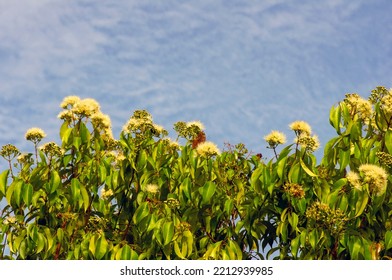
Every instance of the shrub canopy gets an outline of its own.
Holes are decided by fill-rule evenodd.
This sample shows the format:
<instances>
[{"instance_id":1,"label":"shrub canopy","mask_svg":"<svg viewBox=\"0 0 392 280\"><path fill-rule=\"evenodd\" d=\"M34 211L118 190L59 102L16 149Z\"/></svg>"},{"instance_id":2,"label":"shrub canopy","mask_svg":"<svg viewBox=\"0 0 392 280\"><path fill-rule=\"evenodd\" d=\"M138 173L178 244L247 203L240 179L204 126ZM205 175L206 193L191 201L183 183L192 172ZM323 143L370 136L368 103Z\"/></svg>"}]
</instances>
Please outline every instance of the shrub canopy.
<instances>
[{"instance_id":1,"label":"shrub canopy","mask_svg":"<svg viewBox=\"0 0 392 280\"><path fill-rule=\"evenodd\" d=\"M81 99L75 96L66 97L61 104L63 110L58 116L63 122L60 128L60 145L53 142L41 144L46 135L40 128L29 129L24 137L34 145L34 153L22 153L12 144L3 145L0 153L10 166L0 173L0 199L5 206L0 210L0 259L279 259L390 259L392 255L392 190L391 186L392 146L392 91L378 86L367 100L356 94L347 94L344 100L331 108L329 120L337 135L324 144L324 154L319 163L313 153L319 146L318 137L312 134L311 127L304 121L293 122L290 127L297 139L291 144L286 144L286 136L277 130L264 137L275 156L271 159L249 153L244 144L228 145L221 152L215 144L206 140L203 125L199 122L178 122L173 125L178 138L174 141L167 138L168 132L153 121L152 117L146 110L137 110L126 123L118 139L113 138L109 116L101 112L99 104L94 99Z\"/></svg>"}]
</instances>

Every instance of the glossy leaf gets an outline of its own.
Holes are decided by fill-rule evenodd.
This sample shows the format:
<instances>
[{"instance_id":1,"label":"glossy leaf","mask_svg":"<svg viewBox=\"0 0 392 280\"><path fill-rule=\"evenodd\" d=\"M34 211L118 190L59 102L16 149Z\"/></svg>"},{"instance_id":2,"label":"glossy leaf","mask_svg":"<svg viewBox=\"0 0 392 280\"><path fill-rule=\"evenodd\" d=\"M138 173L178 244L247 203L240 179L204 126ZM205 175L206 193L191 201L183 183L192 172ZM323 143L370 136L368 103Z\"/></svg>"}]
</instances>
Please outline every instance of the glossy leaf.
<instances>
[{"instance_id":1,"label":"glossy leaf","mask_svg":"<svg viewBox=\"0 0 392 280\"><path fill-rule=\"evenodd\" d=\"M142 220L144 218L150 214L148 204L147 202L144 202L137 208L133 217L133 219L134 223L139 224Z\"/></svg>"},{"instance_id":2,"label":"glossy leaf","mask_svg":"<svg viewBox=\"0 0 392 280\"><path fill-rule=\"evenodd\" d=\"M95 243L95 250L94 254L95 258L99 260L99 259L103 259L108 250L109 245L106 239L102 234L101 236L99 236Z\"/></svg>"},{"instance_id":3,"label":"glossy leaf","mask_svg":"<svg viewBox=\"0 0 392 280\"><path fill-rule=\"evenodd\" d=\"M79 205L80 191L80 183L78 179L74 178L71 182L71 194L73 205Z\"/></svg>"},{"instance_id":4,"label":"glossy leaf","mask_svg":"<svg viewBox=\"0 0 392 280\"><path fill-rule=\"evenodd\" d=\"M300 163L302 168L309 176L313 177L317 177L317 174L316 174L309 169L303 161L304 160L300 159Z\"/></svg>"},{"instance_id":5,"label":"glossy leaf","mask_svg":"<svg viewBox=\"0 0 392 280\"><path fill-rule=\"evenodd\" d=\"M133 250L132 251L131 247L127 244L125 245L117 251L116 258L118 260L137 260L138 258L138 257L137 253Z\"/></svg>"},{"instance_id":6,"label":"glossy leaf","mask_svg":"<svg viewBox=\"0 0 392 280\"><path fill-rule=\"evenodd\" d=\"M80 192L83 202L84 209L86 212L89 207L90 205L90 197L85 187L81 185L80 186Z\"/></svg>"},{"instance_id":7,"label":"glossy leaf","mask_svg":"<svg viewBox=\"0 0 392 280\"><path fill-rule=\"evenodd\" d=\"M6 193L7 182L9 171L9 169L7 169L3 171L0 175L0 197L4 196Z\"/></svg>"},{"instance_id":8,"label":"glossy leaf","mask_svg":"<svg viewBox=\"0 0 392 280\"><path fill-rule=\"evenodd\" d=\"M170 243L171 242L174 235L174 226L173 222L168 222L164 223L162 228L163 244L164 246Z\"/></svg>"},{"instance_id":9,"label":"glossy leaf","mask_svg":"<svg viewBox=\"0 0 392 280\"><path fill-rule=\"evenodd\" d=\"M341 113L340 106L336 106L338 107L333 107L330 109L330 113L329 118L331 124L335 129L338 133L339 135L340 133L340 125Z\"/></svg>"},{"instance_id":10,"label":"glossy leaf","mask_svg":"<svg viewBox=\"0 0 392 280\"><path fill-rule=\"evenodd\" d=\"M51 176L50 183L46 185L48 186L47 189L48 193L51 194L57 190L61 183L61 180L59 175L57 171L53 170L55 171L52 171Z\"/></svg>"},{"instance_id":11,"label":"glossy leaf","mask_svg":"<svg viewBox=\"0 0 392 280\"><path fill-rule=\"evenodd\" d=\"M22 189L22 194L23 200L26 205L26 206L30 206L32 200L33 192L33 186L30 184L23 184Z\"/></svg>"},{"instance_id":12,"label":"glossy leaf","mask_svg":"<svg viewBox=\"0 0 392 280\"><path fill-rule=\"evenodd\" d=\"M205 204L210 203L211 199L214 194L216 190L216 186L214 182L208 181L203 187L199 188L199 191L202 196L203 200L202 200L204 205Z\"/></svg>"}]
</instances>

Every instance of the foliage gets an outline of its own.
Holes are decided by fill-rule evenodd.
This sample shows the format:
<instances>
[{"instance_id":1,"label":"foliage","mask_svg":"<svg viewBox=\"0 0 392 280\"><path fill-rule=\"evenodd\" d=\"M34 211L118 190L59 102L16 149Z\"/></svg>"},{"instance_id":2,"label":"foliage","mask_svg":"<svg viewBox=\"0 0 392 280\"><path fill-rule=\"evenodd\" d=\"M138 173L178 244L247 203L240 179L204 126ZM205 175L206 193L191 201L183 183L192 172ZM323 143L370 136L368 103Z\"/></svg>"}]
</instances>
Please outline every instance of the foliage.
<instances>
[{"instance_id":1,"label":"foliage","mask_svg":"<svg viewBox=\"0 0 392 280\"><path fill-rule=\"evenodd\" d=\"M259 155L251 155L243 144L227 145L221 153L213 143L205 141L204 127L198 122L178 122L173 126L178 136L176 142L167 138L167 131L154 123L150 114L144 110L136 110L124 127L117 141L112 137L109 117L101 112L97 101L72 96L65 98L61 106L64 110L58 116L63 122L60 129L61 146L51 142L38 147L45 135L42 130L35 128L26 132L26 139L34 144L34 153L23 154L12 144L4 145L0 153L10 166L0 174L0 200L6 203L0 213L0 258L5 259L263 259L267 258L288 259L390 259L392 255L392 197L391 182L392 154L392 92L382 87L376 87L367 101L356 94L347 94L344 100L331 108L329 121L338 134L324 145L324 155L319 164L313 153L319 146L318 140L307 123L298 120L290 125L296 137L295 143L283 146L278 155L277 147L284 144L286 137L276 130L264 138L276 156L268 161Z\"/></svg>"}]
</instances>

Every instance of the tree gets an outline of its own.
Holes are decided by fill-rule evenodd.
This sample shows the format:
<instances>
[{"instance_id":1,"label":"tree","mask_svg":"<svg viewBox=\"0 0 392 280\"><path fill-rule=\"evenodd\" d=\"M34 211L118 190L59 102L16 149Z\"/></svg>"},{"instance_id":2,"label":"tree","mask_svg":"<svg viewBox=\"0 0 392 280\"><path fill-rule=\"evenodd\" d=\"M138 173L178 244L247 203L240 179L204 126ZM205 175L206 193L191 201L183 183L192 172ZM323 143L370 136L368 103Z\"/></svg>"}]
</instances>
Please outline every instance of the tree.
<instances>
[{"instance_id":1,"label":"tree","mask_svg":"<svg viewBox=\"0 0 392 280\"><path fill-rule=\"evenodd\" d=\"M282 132L274 131L265 137L268 147L274 151L275 157L267 161L260 155L251 155L243 144L231 145L227 143L222 153L213 142L206 141L203 125L199 122L176 122L173 127L177 135L176 141L167 138L168 132L153 122L152 116L145 110L136 110L124 126L118 140L113 137L109 117L101 112L99 104L94 99L81 99L75 96L66 97L60 106L64 109L58 116L63 122L60 131L61 145L51 142L39 146L45 136L44 132L37 128L30 129L25 136L34 146L34 153L23 154L12 144L4 145L0 154L8 163L8 168L0 174L0 199L7 203L0 213L0 258L5 259L262 259L266 258L293 259L390 259L392 255L392 205L391 195L392 133L392 92L382 87L376 87L367 101L356 94L347 94L343 101L330 109L330 122L338 134L325 145L324 154L319 164L313 153L320 145L307 122L295 121L290 126L296 137L295 143L284 146L286 137Z\"/></svg>"}]
</instances>

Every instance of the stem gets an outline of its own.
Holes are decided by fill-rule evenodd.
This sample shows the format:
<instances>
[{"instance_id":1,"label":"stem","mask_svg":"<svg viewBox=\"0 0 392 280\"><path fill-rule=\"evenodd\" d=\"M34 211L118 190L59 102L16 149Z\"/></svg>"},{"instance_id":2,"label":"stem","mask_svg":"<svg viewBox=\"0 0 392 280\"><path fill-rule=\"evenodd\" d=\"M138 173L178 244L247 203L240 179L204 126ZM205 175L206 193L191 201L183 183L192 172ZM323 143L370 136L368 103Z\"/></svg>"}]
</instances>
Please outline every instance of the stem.
<instances>
[{"instance_id":1,"label":"stem","mask_svg":"<svg viewBox=\"0 0 392 280\"><path fill-rule=\"evenodd\" d=\"M12 166L10 158L9 160L7 160L9 164L9 167L11 174L12 179L14 176Z\"/></svg>"},{"instance_id":2,"label":"stem","mask_svg":"<svg viewBox=\"0 0 392 280\"><path fill-rule=\"evenodd\" d=\"M273 149L276 159L278 159L278 155L276 151L276 147L273 147Z\"/></svg>"},{"instance_id":3,"label":"stem","mask_svg":"<svg viewBox=\"0 0 392 280\"><path fill-rule=\"evenodd\" d=\"M35 151L36 163L38 167L38 151L37 146L38 142L34 142L34 147Z\"/></svg>"}]
</instances>

